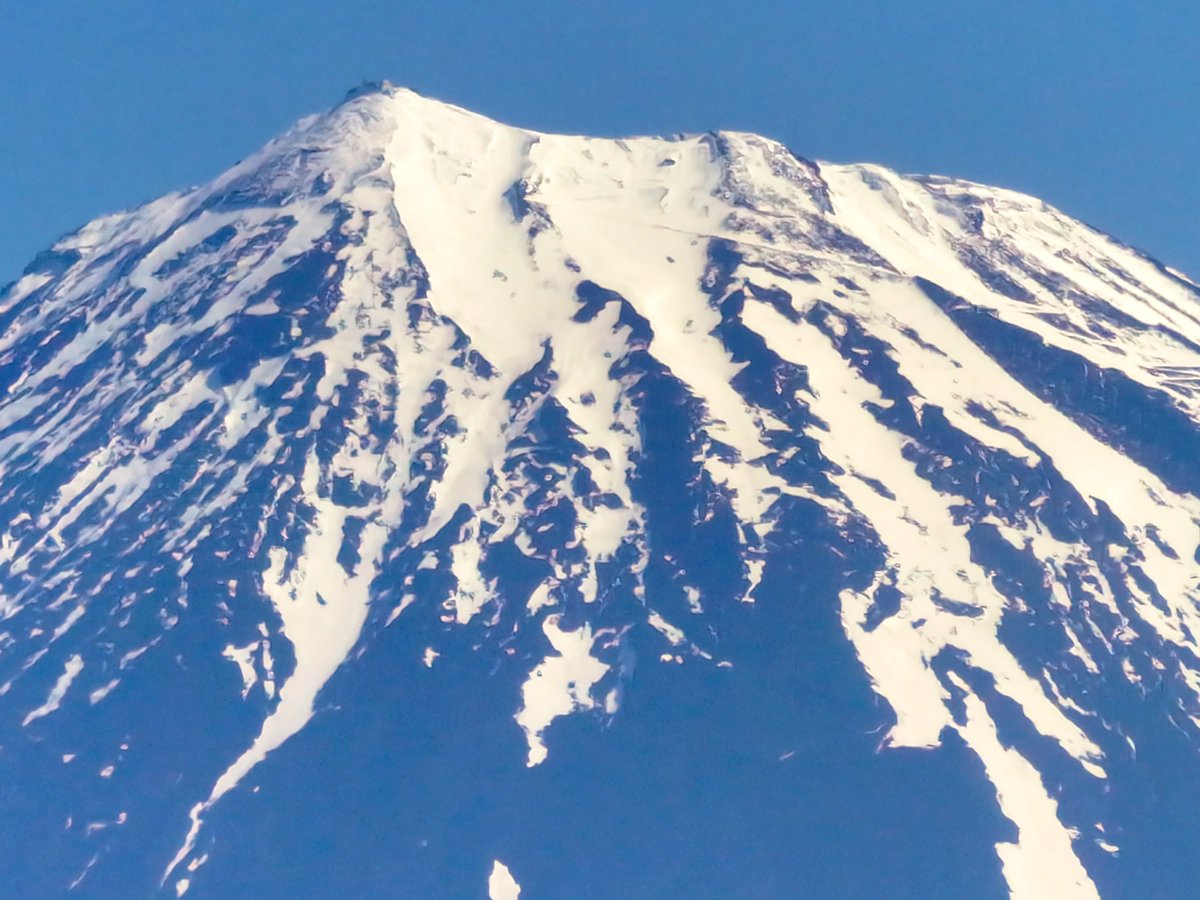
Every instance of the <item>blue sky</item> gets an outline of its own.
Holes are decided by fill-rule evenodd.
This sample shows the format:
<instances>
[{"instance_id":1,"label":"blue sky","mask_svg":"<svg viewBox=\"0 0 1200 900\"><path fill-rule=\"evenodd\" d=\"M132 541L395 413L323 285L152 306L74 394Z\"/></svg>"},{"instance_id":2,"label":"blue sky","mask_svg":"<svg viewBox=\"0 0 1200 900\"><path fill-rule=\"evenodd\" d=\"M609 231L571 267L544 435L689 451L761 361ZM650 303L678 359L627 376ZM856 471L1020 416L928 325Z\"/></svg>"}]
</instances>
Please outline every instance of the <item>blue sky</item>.
<instances>
[{"instance_id":1,"label":"blue sky","mask_svg":"<svg viewBox=\"0 0 1200 900\"><path fill-rule=\"evenodd\" d=\"M385 78L514 124L545 130L615 135L729 128L764 132L808 157L882 163L905 171L945 173L1028 191L1192 274L1200 274L1196 211L1200 206L1200 73L1200 5L1191 0L1157 0L1153 3L1066 0L1001 2L845 0L835 3L688 0L579 2L452 0L423 4L364 0L165 3L160 0L61 0L52 5L0 0L0 285L14 277L36 252L88 219L215 176L301 116L328 107L361 80Z\"/></svg>"}]
</instances>

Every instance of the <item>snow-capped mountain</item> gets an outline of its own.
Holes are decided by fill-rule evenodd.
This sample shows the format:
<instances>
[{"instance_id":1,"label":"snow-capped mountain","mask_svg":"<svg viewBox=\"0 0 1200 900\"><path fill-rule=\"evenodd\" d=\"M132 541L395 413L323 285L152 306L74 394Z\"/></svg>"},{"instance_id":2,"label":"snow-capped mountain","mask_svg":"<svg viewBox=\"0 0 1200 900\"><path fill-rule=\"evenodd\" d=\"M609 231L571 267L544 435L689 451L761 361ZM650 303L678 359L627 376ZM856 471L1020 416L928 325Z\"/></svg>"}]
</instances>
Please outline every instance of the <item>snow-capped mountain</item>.
<instances>
[{"instance_id":1,"label":"snow-capped mountain","mask_svg":"<svg viewBox=\"0 0 1200 900\"><path fill-rule=\"evenodd\" d=\"M1200 876L1200 561L1200 288L1183 276L1028 196L947 178L902 176L877 166L811 163L771 140L743 133L617 140L534 134L382 84L299 126L210 184L93 222L45 251L0 298L0 894L15 897L925 897L1186 897Z\"/></svg>"}]
</instances>

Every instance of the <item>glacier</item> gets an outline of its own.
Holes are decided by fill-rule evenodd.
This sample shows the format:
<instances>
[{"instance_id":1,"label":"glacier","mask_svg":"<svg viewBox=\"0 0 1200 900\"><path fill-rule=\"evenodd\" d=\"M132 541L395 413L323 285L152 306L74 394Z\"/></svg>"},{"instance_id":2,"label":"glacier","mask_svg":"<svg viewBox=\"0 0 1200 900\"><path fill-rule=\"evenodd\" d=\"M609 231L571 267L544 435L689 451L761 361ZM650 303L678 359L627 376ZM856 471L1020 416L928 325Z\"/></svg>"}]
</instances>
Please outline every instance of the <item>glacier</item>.
<instances>
[{"instance_id":1,"label":"glacier","mask_svg":"<svg viewBox=\"0 0 1200 900\"><path fill-rule=\"evenodd\" d=\"M44 252L0 296L0 875L14 896L822 896L1187 896L1200 871L1191 843L1200 810L1200 287L1183 275L1027 195L948 178L808 161L768 138L735 132L618 140L544 134L512 127L385 83L353 92L209 183L88 224Z\"/></svg>"}]
</instances>

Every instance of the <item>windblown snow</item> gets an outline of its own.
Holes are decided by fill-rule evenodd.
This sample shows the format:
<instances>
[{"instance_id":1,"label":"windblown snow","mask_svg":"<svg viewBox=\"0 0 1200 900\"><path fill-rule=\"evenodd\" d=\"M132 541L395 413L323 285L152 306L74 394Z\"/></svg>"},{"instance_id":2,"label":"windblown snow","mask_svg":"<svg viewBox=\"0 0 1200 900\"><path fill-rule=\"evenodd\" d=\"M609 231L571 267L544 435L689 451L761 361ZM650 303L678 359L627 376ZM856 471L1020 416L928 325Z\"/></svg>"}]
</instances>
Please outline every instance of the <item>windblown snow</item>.
<instances>
[{"instance_id":1,"label":"windblown snow","mask_svg":"<svg viewBox=\"0 0 1200 900\"><path fill-rule=\"evenodd\" d=\"M933 748L954 731L978 758L1018 838L996 847L1013 896L1096 896L1077 847L1102 838L1091 823L1067 820L1046 774L1007 737L997 704L1009 706L1103 790L1113 727L1092 709L1089 685L1104 677L1169 679L1180 700L1177 727L1200 730L1199 483L1144 436L1106 426L1105 409L1060 396L1045 359L1120 391L1144 390L1162 423L1200 424L1200 310L1196 285L1029 196L948 179L905 177L877 167L809 163L768 139L741 133L615 141L533 133L385 86L302 124L211 184L94 222L63 240L0 298L0 505L25 511L0 528L4 694L41 669L61 673L21 714L29 730L73 703L111 704L134 669L173 655L171 631L214 621L227 633L212 643L229 676L211 687L263 711L239 756L217 760L161 876L180 893L197 880L207 816L321 710L322 689L384 629L424 615L491 641L533 635L541 655L509 660L525 674L511 729L533 767L554 756L554 722L577 713L617 717L630 672L624 656L629 629L651 628L662 644L661 664L722 665L708 614L719 603L749 604L781 554L784 511L815 506L848 542L878 548L877 566L837 596L841 625L875 691L895 713L884 746ZM677 598L647 590L644 574L657 550L644 463L652 392L673 391L689 419L679 462L703 497L665 500L697 517L733 516L742 565L736 597L713 596L680 567ZM1041 659L1015 650L1005 629L1033 615L1054 646ZM515 897L520 889L500 862L488 882L491 896ZM1021 562L1022 579L1001 572L997 553ZM447 651L431 645L413 665L430 667ZM535 574L516 580L502 562L511 556Z\"/></svg>"}]
</instances>

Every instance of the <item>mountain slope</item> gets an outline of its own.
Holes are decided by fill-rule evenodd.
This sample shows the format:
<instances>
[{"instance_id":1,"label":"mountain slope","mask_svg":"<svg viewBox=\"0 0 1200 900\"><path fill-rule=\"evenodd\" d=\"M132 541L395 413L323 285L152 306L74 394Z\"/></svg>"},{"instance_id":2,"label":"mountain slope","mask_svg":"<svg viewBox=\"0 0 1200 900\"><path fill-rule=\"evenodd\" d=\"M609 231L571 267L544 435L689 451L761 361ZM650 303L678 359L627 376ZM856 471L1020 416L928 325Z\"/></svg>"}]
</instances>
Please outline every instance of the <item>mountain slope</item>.
<instances>
[{"instance_id":1,"label":"mountain slope","mask_svg":"<svg viewBox=\"0 0 1200 900\"><path fill-rule=\"evenodd\" d=\"M1197 594L1200 292L1192 282L1029 197L949 179L903 177L878 167L811 164L768 139L738 133L619 141L532 134L384 85L304 123L209 185L93 222L46 252L0 298L0 564L4 878L25 896L201 893L206 896L479 895L499 866L531 896L645 896L663 890L731 896L860 895L887 882L901 894L1124 895L1145 884L1178 896L1198 873L1182 841L1196 825L1194 758L1200 715Z\"/></svg>"}]
</instances>

